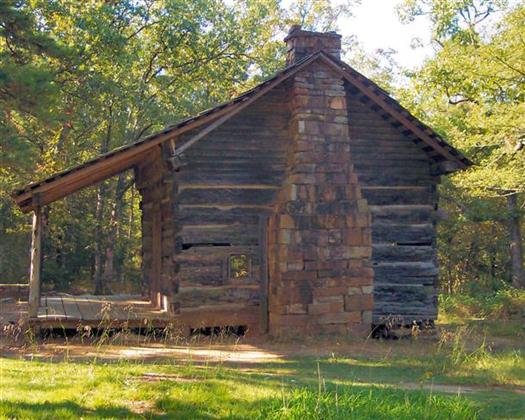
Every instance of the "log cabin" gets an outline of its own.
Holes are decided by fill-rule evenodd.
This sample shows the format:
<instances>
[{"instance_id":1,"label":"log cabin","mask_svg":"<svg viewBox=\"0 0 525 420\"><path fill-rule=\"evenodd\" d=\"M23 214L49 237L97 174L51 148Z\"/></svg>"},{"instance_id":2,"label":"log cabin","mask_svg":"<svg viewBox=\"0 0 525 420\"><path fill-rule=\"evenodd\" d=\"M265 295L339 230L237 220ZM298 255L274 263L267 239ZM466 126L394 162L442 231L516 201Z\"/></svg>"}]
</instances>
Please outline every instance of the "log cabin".
<instances>
[{"instance_id":1,"label":"log cabin","mask_svg":"<svg viewBox=\"0 0 525 420\"><path fill-rule=\"evenodd\" d=\"M437 316L436 215L440 177L469 166L470 161L400 105L381 88L341 60L341 36L333 32L323 33L306 31L295 25L286 37L287 65L282 71L238 97L149 136L14 192L12 197L24 212L34 211L34 224L29 304L30 315L36 318L39 304L41 207L131 168L141 197L142 223L142 262L144 283L148 286L151 305L164 311L168 318L188 329L238 326L259 333L281 334L290 332L331 333L365 332L394 318L403 324L432 323Z\"/></svg>"}]
</instances>

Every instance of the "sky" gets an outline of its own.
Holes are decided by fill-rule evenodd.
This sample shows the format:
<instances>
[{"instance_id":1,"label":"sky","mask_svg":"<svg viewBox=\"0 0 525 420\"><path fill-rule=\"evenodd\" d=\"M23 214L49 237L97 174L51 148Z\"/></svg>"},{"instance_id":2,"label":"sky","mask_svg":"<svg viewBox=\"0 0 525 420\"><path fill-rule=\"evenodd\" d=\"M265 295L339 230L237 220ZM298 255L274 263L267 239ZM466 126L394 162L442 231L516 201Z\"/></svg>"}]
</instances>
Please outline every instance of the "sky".
<instances>
[{"instance_id":1,"label":"sky","mask_svg":"<svg viewBox=\"0 0 525 420\"><path fill-rule=\"evenodd\" d=\"M364 0L353 9L354 15L339 22L339 31L343 36L356 35L358 40L367 53L371 53L378 49L393 49L397 51L395 59L403 68L414 68L422 64L425 59L431 56L433 52L430 46L430 21L424 17L419 17L414 21L408 24L404 24L399 21L395 8L402 0ZM414 38L420 38L424 46L413 49L411 45Z\"/></svg>"}]
</instances>

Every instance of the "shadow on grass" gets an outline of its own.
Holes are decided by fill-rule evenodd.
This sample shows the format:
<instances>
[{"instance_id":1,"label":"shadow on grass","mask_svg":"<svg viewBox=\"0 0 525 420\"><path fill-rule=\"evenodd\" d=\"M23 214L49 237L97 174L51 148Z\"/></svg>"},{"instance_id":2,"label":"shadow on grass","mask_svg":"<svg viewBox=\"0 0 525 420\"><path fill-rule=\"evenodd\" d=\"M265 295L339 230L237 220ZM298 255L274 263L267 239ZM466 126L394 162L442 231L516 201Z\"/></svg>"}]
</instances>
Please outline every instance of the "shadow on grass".
<instances>
[{"instance_id":1,"label":"shadow on grass","mask_svg":"<svg viewBox=\"0 0 525 420\"><path fill-rule=\"evenodd\" d=\"M51 402L34 403L15 401L0 401L0 413L3 418L38 419L68 419L91 418L143 418L143 416L133 412L127 408L122 406L100 407L92 409L83 406L73 401Z\"/></svg>"}]
</instances>

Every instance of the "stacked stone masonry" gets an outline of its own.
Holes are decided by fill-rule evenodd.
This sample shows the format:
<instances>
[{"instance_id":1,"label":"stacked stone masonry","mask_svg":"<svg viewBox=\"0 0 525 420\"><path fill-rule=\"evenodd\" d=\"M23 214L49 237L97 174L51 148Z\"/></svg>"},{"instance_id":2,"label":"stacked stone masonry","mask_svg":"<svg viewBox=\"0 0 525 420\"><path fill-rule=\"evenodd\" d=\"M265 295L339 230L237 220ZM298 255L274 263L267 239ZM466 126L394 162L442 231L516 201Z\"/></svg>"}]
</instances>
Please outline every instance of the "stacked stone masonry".
<instances>
[{"instance_id":1,"label":"stacked stone masonry","mask_svg":"<svg viewBox=\"0 0 525 420\"><path fill-rule=\"evenodd\" d=\"M302 330L343 333L370 327L373 307L373 270L370 263L371 252L371 218L366 201L362 196L351 158L345 90L342 79L321 63L315 63L293 77L290 99L291 103L290 138L292 143L288 150L287 177L278 198L276 215L272 218L270 226L270 327L276 334L296 327Z\"/></svg>"}]
</instances>

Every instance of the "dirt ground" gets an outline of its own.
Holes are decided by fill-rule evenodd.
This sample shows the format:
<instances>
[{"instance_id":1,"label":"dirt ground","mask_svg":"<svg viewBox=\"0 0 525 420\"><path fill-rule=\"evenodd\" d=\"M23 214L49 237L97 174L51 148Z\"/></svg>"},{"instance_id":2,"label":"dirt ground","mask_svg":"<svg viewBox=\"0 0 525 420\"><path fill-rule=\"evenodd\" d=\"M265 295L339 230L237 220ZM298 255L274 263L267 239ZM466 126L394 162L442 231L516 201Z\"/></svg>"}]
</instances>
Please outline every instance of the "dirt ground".
<instances>
[{"instance_id":1,"label":"dirt ground","mask_svg":"<svg viewBox=\"0 0 525 420\"><path fill-rule=\"evenodd\" d=\"M207 337L199 336L188 338L167 340L163 338L134 334L128 332L111 335L86 337L81 335L50 337L30 338L18 336L0 335L0 355L4 357L27 358L35 358L58 361L67 359L80 361L94 359L112 361L125 359L158 362L164 360L168 361L221 362L248 364L271 362L299 357L363 357L384 358L399 356L424 356L435 351L438 346L447 340L446 333L439 336L427 337L415 337L397 340L382 340L351 337L303 337L299 339L291 337L278 339L265 337ZM525 343L519 343L512 339L496 338L487 343L493 348L525 347ZM476 348L484 337L469 337L469 346Z\"/></svg>"},{"instance_id":2,"label":"dirt ground","mask_svg":"<svg viewBox=\"0 0 525 420\"><path fill-rule=\"evenodd\" d=\"M265 337L207 337L199 336L187 338L166 340L162 338L129 333L118 333L114 335L85 337L81 335L38 338L31 338L19 336L15 338L5 335L0 335L0 352L3 357L52 359L58 361L65 358L69 360L89 360L95 358L108 361L125 359L157 362L164 360L243 363L260 363L304 357L357 356L382 357L409 352L414 355L426 355L428 350L436 345L436 339L426 338L381 341L376 339L319 337L286 338L276 339ZM419 343L413 346L415 339Z\"/></svg>"},{"instance_id":3,"label":"dirt ground","mask_svg":"<svg viewBox=\"0 0 525 420\"><path fill-rule=\"evenodd\" d=\"M447 336L446 332L434 337L415 337L398 340L386 340L340 337L309 337L281 339L271 339L267 337L241 338L229 337L204 337L200 336L176 340L155 339L151 337L127 332L106 336L84 337L80 334L69 337L51 337L32 339L18 337L0 336L0 353L1 357L32 359L60 362L65 360L72 361L89 361L96 360L109 363L124 360L133 360L148 363L170 363L219 364L249 370L263 364L308 357L361 358L370 358L387 360L391 358L424 357L434 353L439 346L445 343ZM409 390L416 389L427 389L431 391L455 394L470 393L499 387L489 386L454 384L427 384L407 382L399 382L396 387ZM494 348L525 348L525 343L510 339L499 338L486 343ZM509 391L525 396L525 389L518 387L504 387ZM475 348L484 337L469 337L469 345ZM144 380L158 381L171 379L156 376Z\"/></svg>"}]
</instances>

